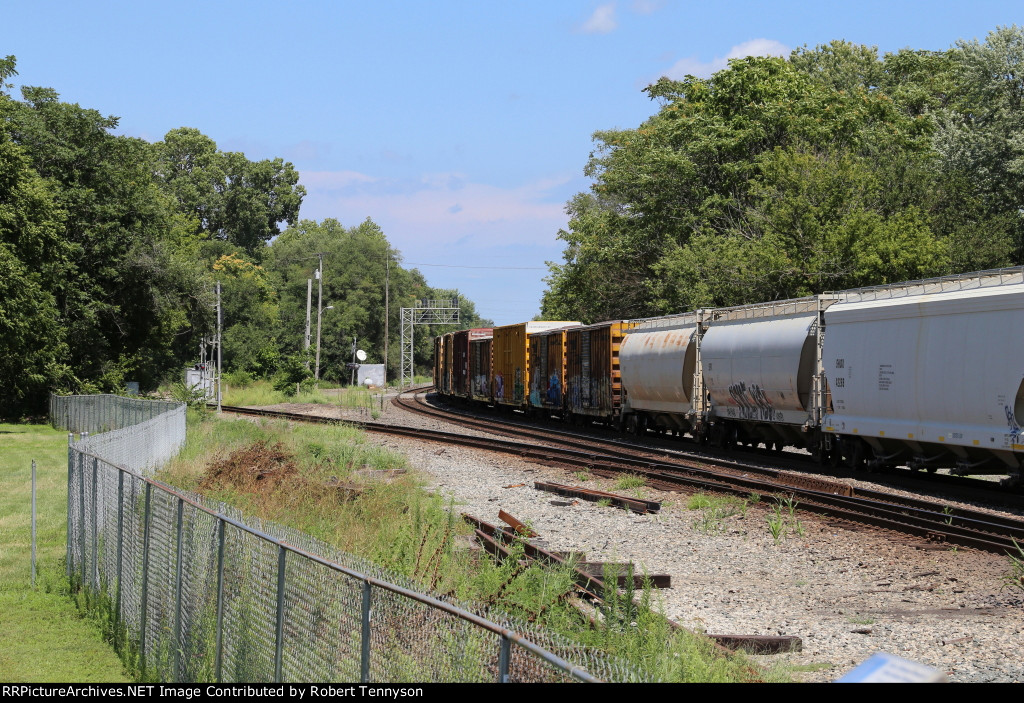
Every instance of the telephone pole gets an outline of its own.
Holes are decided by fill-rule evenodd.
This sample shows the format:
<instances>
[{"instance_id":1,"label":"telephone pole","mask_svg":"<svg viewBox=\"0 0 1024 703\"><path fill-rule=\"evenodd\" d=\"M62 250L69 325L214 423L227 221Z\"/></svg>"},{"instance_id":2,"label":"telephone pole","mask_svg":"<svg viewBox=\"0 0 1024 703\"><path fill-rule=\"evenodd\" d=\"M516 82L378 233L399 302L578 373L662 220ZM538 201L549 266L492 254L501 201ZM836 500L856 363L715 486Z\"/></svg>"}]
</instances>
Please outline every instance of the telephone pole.
<instances>
[{"instance_id":1,"label":"telephone pole","mask_svg":"<svg viewBox=\"0 0 1024 703\"><path fill-rule=\"evenodd\" d=\"M316 275L318 282L318 306L317 329L317 344L316 349L315 372L314 377L317 382L319 380L320 360L321 327L322 317L322 301L323 261L324 253L318 253L319 263Z\"/></svg>"}]
</instances>

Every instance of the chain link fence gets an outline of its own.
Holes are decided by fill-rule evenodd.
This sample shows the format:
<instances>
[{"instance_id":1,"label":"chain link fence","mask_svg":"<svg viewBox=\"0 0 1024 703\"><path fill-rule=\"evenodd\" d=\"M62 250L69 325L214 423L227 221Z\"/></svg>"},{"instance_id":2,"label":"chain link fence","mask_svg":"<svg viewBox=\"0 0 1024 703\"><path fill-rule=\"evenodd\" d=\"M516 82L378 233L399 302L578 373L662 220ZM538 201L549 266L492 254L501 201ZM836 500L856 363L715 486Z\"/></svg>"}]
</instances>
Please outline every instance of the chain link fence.
<instances>
[{"instance_id":1,"label":"chain link fence","mask_svg":"<svg viewBox=\"0 0 1024 703\"><path fill-rule=\"evenodd\" d=\"M144 679L168 681L265 682L291 681L438 682L638 680L636 674L620 661L528 624L489 620L469 608L418 592L411 581L295 530L242 515L229 506L168 486L148 476L184 443L184 406L170 402L139 414L140 424L125 427L123 419L138 411L137 400L107 396L107 400L84 398L85 409L76 408L72 397L50 405L59 412L51 418L58 427L121 428L68 443L68 575L75 583L104 596L112 615L137 650Z\"/></svg>"}]
</instances>

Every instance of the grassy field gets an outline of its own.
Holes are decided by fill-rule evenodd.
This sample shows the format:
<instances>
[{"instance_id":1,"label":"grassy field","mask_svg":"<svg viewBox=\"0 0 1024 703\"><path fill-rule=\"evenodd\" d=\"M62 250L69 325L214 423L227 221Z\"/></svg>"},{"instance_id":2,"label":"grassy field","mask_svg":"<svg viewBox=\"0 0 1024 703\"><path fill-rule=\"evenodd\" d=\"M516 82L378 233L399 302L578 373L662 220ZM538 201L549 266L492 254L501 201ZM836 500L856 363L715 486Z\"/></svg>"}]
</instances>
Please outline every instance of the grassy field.
<instances>
[{"instance_id":1,"label":"grassy field","mask_svg":"<svg viewBox=\"0 0 1024 703\"><path fill-rule=\"evenodd\" d=\"M115 652L102 640L99 628L87 618L83 618L68 595L65 575L66 525L67 435L44 425L0 425L0 614L0 682L130 682ZM31 461L37 461L37 588L31 588Z\"/></svg>"}]
</instances>

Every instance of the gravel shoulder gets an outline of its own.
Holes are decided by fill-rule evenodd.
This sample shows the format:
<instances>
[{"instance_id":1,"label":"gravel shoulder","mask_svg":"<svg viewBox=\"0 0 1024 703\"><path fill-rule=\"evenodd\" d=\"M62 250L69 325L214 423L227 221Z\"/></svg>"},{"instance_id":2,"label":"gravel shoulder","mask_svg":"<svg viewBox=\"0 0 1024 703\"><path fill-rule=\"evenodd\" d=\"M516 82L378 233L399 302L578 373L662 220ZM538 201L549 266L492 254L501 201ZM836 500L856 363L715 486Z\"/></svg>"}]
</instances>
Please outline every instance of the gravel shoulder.
<instances>
[{"instance_id":1,"label":"gravel shoulder","mask_svg":"<svg viewBox=\"0 0 1024 703\"><path fill-rule=\"evenodd\" d=\"M969 549L945 548L912 538L795 511L786 535L777 541L767 526L775 504L765 498L723 519L687 508L688 494L659 492L650 488L618 490L611 481L535 464L500 454L370 434L370 440L407 454L411 467L422 472L432 489L455 500L458 509L494 523L501 509L530 524L540 535L538 543L551 550L584 552L591 561L630 561L651 573L670 573L673 587L656 592L666 616L686 626L718 634L796 635L803 639L803 652L759 658L764 665L785 665L795 679L810 682L832 681L876 652L883 651L933 666L956 682L1024 682L1024 665L1019 652L1024 636L1024 592L1007 588L1003 579L1010 566L1006 558ZM661 513L640 515L583 501L560 506L566 499L533 489L534 480L550 480L630 494L641 490L643 497L664 501ZM440 429L451 428L445 423L389 408L379 420ZM279 409L338 416L338 408L288 405ZM344 411L352 419L365 419L355 411Z\"/></svg>"}]
</instances>

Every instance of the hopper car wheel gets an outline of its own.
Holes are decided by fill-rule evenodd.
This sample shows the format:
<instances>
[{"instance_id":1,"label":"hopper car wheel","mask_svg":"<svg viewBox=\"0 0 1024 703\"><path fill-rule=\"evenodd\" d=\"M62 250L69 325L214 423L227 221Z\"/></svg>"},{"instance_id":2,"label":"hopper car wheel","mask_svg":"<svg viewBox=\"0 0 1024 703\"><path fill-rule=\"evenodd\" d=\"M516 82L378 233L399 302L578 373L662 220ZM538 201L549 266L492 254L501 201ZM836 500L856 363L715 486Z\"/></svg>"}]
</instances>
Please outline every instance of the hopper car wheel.
<instances>
[{"instance_id":1,"label":"hopper car wheel","mask_svg":"<svg viewBox=\"0 0 1024 703\"><path fill-rule=\"evenodd\" d=\"M830 466L833 468L839 468L843 463L843 452L841 446L837 445L832 447L829 451L828 461Z\"/></svg>"},{"instance_id":2,"label":"hopper car wheel","mask_svg":"<svg viewBox=\"0 0 1024 703\"><path fill-rule=\"evenodd\" d=\"M854 440L852 449L849 454L849 466L855 471L864 471L866 467L865 462L865 450L862 442Z\"/></svg>"}]
</instances>

